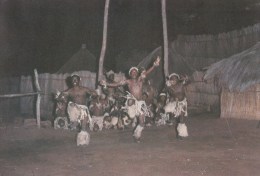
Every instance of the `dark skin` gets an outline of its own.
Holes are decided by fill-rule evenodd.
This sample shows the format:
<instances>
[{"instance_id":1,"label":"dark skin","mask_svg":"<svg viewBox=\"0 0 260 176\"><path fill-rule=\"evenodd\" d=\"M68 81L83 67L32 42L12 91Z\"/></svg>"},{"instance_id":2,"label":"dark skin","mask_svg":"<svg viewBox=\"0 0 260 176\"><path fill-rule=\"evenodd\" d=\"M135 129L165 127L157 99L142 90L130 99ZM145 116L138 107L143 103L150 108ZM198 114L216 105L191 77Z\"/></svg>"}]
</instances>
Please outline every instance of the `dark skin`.
<instances>
[{"instance_id":1,"label":"dark skin","mask_svg":"<svg viewBox=\"0 0 260 176\"><path fill-rule=\"evenodd\" d=\"M160 60L159 56L154 63L155 64L146 71L142 72L142 75L139 76L138 71L135 69L133 69L130 73L130 79L124 80L123 82L115 83L107 83L104 81L100 81L101 85L105 85L105 84L109 87L116 87L124 85L128 85L127 86L131 94L138 100L142 100L142 94L144 79L155 67L159 65L160 61Z\"/></svg>"},{"instance_id":2,"label":"dark skin","mask_svg":"<svg viewBox=\"0 0 260 176\"><path fill-rule=\"evenodd\" d=\"M180 101L184 100L185 96L186 98L185 89L185 84L184 84L181 82L179 80L176 76L172 76L169 81L171 85L166 87L166 89L170 96L170 101Z\"/></svg>"},{"instance_id":3,"label":"dark skin","mask_svg":"<svg viewBox=\"0 0 260 176\"><path fill-rule=\"evenodd\" d=\"M115 88L109 87L107 89L107 95L109 96L113 96L115 92ZM114 83L114 74L110 74L107 78L107 82L112 83Z\"/></svg>"},{"instance_id":4,"label":"dark skin","mask_svg":"<svg viewBox=\"0 0 260 176\"><path fill-rule=\"evenodd\" d=\"M106 87L108 88L103 88L104 93L105 93L110 100L110 98L114 99L118 98L119 95L118 92L117 88L113 87ZM109 74L111 75L107 76L107 81L110 85L111 84L115 83L114 78L115 75L113 74ZM110 102L111 107L112 105L112 104L115 102Z\"/></svg>"},{"instance_id":5,"label":"dark skin","mask_svg":"<svg viewBox=\"0 0 260 176\"><path fill-rule=\"evenodd\" d=\"M141 75L139 75L138 70L134 69L130 72L130 79L128 79L118 83L106 83L105 81L101 81L100 84L102 85L106 85L109 87L116 87L120 86L127 85L128 88L130 93L139 101L140 100L142 100L142 94L144 79L155 67L159 66L160 60L160 59L158 56L152 67L150 67L147 71L143 71ZM139 118L139 124L142 126L144 126L144 115L141 115Z\"/></svg>"},{"instance_id":6,"label":"dark skin","mask_svg":"<svg viewBox=\"0 0 260 176\"><path fill-rule=\"evenodd\" d=\"M86 105L87 95L92 95L96 96L97 94L95 90L90 89L86 87L83 87L79 85L80 81L80 78L77 76L72 76L71 81L72 81L72 85L73 87L63 92L66 93L68 96L69 100L75 103L82 105Z\"/></svg>"},{"instance_id":7,"label":"dark skin","mask_svg":"<svg viewBox=\"0 0 260 176\"><path fill-rule=\"evenodd\" d=\"M180 79L176 76L171 76L167 83L170 85L166 85L165 91L167 91L170 97L169 100L172 101L182 101L184 100L186 96L185 91L185 87L187 84L187 82L184 83L183 81L188 79L188 77L186 76L180 78ZM182 112L179 118L180 123L184 123L184 113Z\"/></svg>"},{"instance_id":8,"label":"dark skin","mask_svg":"<svg viewBox=\"0 0 260 176\"><path fill-rule=\"evenodd\" d=\"M92 107L91 106L90 110L92 114L92 115L97 116L103 116L105 112L105 107L107 106L107 102L105 98L101 98L101 96L97 96L91 103Z\"/></svg>"},{"instance_id":9,"label":"dark skin","mask_svg":"<svg viewBox=\"0 0 260 176\"><path fill-rule=\"evenodd\" d=\"M72 86L73 87L63 92L66 94L67 94L69 100L77 104L82 105L86 105L87 97L88 94L95 96L97 96L97 94L95 90L90 89L86 87L83 87L79 85L80 81L80 77L75 75L74 74L71 78ZM85 132L86 128L88 119L89 118L85 117L82 123L82 130L84 130Z\"/></svg>"}]
</instances>

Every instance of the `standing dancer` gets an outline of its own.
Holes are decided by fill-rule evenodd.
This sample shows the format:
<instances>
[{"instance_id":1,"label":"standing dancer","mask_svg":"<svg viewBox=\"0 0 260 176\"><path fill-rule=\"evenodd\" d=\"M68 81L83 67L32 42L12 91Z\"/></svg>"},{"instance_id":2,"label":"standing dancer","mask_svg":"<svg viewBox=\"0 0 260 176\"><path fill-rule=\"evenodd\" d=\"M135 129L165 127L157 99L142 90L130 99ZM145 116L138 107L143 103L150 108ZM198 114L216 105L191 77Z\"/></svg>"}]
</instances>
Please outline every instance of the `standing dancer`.
<instances>
[{"instance_id":1,"label":"standing dancer","mask_svg":"<svg viewBox=\"0 0 260 176\"><path fill-rule=\"evenodd\" d=\"M169 100L164 108L166 114L167 113L171 113L169 114L178 120L177 131L177 138L179 139L183 139L183 137L187 137L188 135L187 127L185 123L185 119L188 115L187 110L187 103L185 91L185 87L187 83L188 76L182 77L175 73L173 73L169 76L169 80L166 81L166 85L165 90L168 94L169 96Z\"/></svg>"},{"instance_id":2,"label":"standing dancer","mask_svg":"<svg viewBox=\"0 0 260 176\"><path fill-rule=\"evenodd\" d=\"M147 71L143 71L140 76L138 73L138 68L134 67L130 68L129 72L130 78L131 79L124 80L120 82L116 83L106 83L103 79L100 83L101 85L111 87L116 87L120 86L127 85L129 91L136 100L137 110L136 110L138 118L138 123L136 127L135 128L133 136L137 142L140 142L141 134L145 124L145 113L143 110L143 106L144 108L146 107L145 103L142 99L142 93L144 80L149 73L156 67L159 66L160 60L160 59L158 56L157 58L154 62L152 67L150 67Z\"/></svg>"},{"instance_id":3,"label":"standing dancer","mask_svg":"<svg viewBox=\"0 0 260 176\"><path fill-rule=\"evenodd\" d=\"M86 131L87 125L91 120L91 119L88 108L86 105L87 99L87 95L92 95L96 96L97 95L96 91L86 87L80 86L80 83L81 79L79 75L75 74L71 75L71 81L72 87L69 89L64 91L63 93L67 95L68 97L69 102L67 107L67 111L69 116L69 118L72 124L72 128L77 126L79 123L81 127L81 130L79 134L78 132L77 139L77 145L88 145L90 140L88 132Z\"/></svg>"}]
</instances>

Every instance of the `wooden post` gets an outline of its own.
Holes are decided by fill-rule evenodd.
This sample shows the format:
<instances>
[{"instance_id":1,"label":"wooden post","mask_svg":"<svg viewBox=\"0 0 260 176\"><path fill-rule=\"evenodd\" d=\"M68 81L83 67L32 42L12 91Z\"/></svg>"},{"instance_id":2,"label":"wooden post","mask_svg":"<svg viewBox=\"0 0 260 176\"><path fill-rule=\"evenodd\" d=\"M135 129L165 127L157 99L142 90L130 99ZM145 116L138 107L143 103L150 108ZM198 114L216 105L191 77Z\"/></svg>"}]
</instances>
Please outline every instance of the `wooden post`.
<instances>
[{"instance_id":1,"label":"wooden post","mask_svg":"<svg viewBox=\"0 0 260 176\"><path fill-rule=\"evenodd\" d=\"M97 81L98 79L97 86L99 81L103 79L103 67L105 54L106 50L107 38L107 32L108 18L109 6L110 0L106 0L105 2L104 19L103 34L103 38L101 52L99 60L98 73L98 78ZM100 89L100 87L98 86L97 87Z\"/></svg>"},{"instance_id":2,"label":"wooden post","mask_svg":"<svg viewBox=\"0 0 260 176\"><path fill-rule=\"evenodd\" d=\"M169 53L168 48L168 38L167 27L167 23L166 6L166 0L161 0L162 12L162 19L163 29L163 33L164 49L164 76L169 76L169 68L168 64L169 60L168 57Z\"/></svg>"},{"instance_id":3,"label":"wooden post","mask_svg":"<svg viewBox=\"0 0 260 176\"><path fill-rule=\"evenodd\" d=\"M40 92L41 90L39 84L38 78L38 74L36 69L34 69L35 79L35 86L37 90L38 94L37 92L36 108L36 111L37 125L39 129L41 127L40 122L40 104L41 96Z\"/></svg>"},{"instance_id":4,"label":"wooden post","mask_svg":"<svg viewBox=\"0 0 260 176\"><path fill-rule=\"evenodd\" d=\"M29 96L39 94L42 92L32 92L30 93L16 94L12 94L0 95L0 98L9 98L18 97Z\"/></svg>"}]
</instances>

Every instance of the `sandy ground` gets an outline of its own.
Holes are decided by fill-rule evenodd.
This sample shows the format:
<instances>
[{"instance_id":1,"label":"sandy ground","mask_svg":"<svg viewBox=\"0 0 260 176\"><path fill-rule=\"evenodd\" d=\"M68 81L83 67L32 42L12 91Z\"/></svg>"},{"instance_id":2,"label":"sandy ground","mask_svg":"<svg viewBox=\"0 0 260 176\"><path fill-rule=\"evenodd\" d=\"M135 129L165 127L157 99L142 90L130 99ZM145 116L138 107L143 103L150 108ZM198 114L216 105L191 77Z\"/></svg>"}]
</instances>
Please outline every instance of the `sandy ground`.
<instances>
[{"instance_id":1,"label":"sandy ground","mask_svg":"<svg viewBox=\"0 0 260 176\"><path fill-rule=\"evenodd\" d=\"M186 139L182 141L176 140L175 135L175 131L172 126L150 127L144 129L142 142L138 144L133 141L131 128L122 131L118 130L105 130L101 132L91 132L90 146L76 147L76 132L61 130L55 130L51 128L43 129L38 129L34 127L25 128L24 126L18 127L11 125L2 125L0 131L0 176L110 176L168 176L172 175L181 176L196 176L200 175L215 176L255 176L260 175L260 128L257 128L259 121L250 120L220 119L213 115L206 114L189 117L187 124L190 136Z\"/></svg>"}]
</instances>

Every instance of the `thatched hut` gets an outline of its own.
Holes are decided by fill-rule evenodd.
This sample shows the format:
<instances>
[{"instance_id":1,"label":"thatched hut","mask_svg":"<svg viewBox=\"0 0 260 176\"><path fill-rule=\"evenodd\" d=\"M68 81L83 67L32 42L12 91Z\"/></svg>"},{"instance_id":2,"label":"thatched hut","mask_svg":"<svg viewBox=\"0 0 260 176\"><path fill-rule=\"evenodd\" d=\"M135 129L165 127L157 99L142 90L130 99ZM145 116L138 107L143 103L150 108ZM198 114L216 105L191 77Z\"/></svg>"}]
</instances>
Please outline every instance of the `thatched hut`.
<instances>
[{"instance_id":1,"label":"thatched hut","mask_svg":"<svg viewBox=\"0 0 260 176\"><path fill-rule=\"evenodd\" d=\"M236 54L228 58L222 60L210 66L206 72L204 79L207 80L218 79L219 86L222 88L220 105L221 107L221 113L220 117L225 118L255 119L260 120L260 67L259 69L260 61L260 41L257 44L250 48L238 54Z\"/></svg>"}]
</instances>

